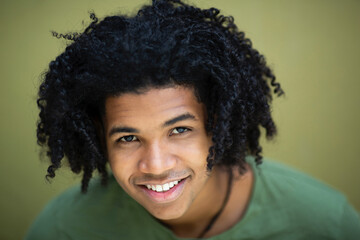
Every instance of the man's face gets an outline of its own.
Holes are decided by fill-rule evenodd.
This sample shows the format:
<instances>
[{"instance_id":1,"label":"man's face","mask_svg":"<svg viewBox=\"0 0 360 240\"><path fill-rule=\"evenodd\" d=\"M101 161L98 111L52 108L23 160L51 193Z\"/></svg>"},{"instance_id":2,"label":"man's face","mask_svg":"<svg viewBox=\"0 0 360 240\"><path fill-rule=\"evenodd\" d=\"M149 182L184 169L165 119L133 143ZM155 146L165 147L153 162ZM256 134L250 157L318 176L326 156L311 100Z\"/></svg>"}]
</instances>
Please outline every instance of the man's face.
<instances>
[{"instance_id":1,"label":"man's face","mask_svg":"<svg viewBox=\"0 0 360 240\"><path fill-rule=\"evenodd\" d=\"M105 103L106 112L104 121L105 125L106 143L109 162L113 173L117 181L126 192L149 211L154 217L164 220L177 219L187 212L196 198L203 199L208 192L208 180L210 176L206 169L206 160L211 141L205 130L205 123L206 117L204 105L197 101L192 89L178 86L158 89L153 88L141 94L127 93L117 97L109 97Z\"/></svg>"}]
</instances>

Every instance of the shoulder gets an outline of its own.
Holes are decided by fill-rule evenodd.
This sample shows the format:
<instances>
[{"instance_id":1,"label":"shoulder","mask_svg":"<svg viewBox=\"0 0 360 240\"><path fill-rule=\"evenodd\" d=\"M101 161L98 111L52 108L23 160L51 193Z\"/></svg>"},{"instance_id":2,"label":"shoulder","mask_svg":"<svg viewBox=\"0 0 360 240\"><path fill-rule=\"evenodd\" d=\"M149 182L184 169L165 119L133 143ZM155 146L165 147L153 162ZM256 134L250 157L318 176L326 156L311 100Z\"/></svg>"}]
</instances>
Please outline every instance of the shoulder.
<instances>
[{"instance_id":1,"label":"shoulder","mask_svg":"<svg viewBox=\"0 0 360 240\"><path fill-rule=\"evenodd\" d=\"M110 177L107 186L102 186L99 179L93 179L86 194L81 193L79 185L71 188L67 190L47 204L34 222L25 239L106 239L113 234L119 237L129 237L129 228L125 229L126 224L134 218L141 216L144 210L124 192L113 177Z\"/></svg>"},{"instance_id":2,"label":"shoulder","mask_svg":"<svg viewBox=\"0 0 360 240\"><path fill-rule=\"evenodd\" d=\"M303 201L305 204L310 203L315 204L318 200L324 205L323 199L328 198L325 203L332 204L346 201L345 196L328 185L314 178L307 174L285 165L271 160L266 159L260 166L256 167L257 179L265 188L270 190L274 193L276 193L283 197L295 198L298 204Z\"/></svg>"},{"instance_id":3,"label":"shoulder","mask_svg":"<svg viewBox=\"0 0 360 240\"><path fill-rule=\"evenodd\" d=\"M301 232L301 234L305 234L320 236L337 236L337 240L347 232L351 231L360 235L360 226L359 215L351 206L343 194L324 183L306 174L280 163L265 159L263 164L257 167L253 166L255 174L255 181L256 203L262 209L268 212L272 218L278 218L278 223ZM353 222L351 229L344 226L349 226L350 222Z\"/></svg>"}]
</instances>

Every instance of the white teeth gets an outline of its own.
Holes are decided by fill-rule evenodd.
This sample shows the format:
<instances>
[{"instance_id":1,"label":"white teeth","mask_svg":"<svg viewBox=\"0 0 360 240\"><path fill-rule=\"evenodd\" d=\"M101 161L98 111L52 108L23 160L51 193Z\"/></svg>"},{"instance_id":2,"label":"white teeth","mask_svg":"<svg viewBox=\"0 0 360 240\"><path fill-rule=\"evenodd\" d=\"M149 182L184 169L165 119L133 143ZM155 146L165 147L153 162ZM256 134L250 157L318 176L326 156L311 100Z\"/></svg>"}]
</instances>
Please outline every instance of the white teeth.
<instances>
[{"instance_id":1,"label":"white teeth","mask_svg":"<svg viewBox=\"0 0 360 240\"><path fill-rule=\"evenodd\" d=\"M163 190L161 185L156 185L156 191L158 192L162 192Z\"/></svg>"},{"instance_id":2,"label":"white teeth","mask_svg":"<svg viewBox=\"0 0 360 240\"><path fill-rule=\"evenodd\" d=\"M167 191L174 187L174 186L178 184L179 181L171 181L173 182L166 183L162 185L146 185L146 186L150 191L150 189L157 192L162 192Z\"/></svg>"},{"instance_id":3,"label":"white teeth","mask_svg":"<svg viewBox=\"0 0 360 240\"><path fill-rule=\"evenodd\" d=\"M169 189L169 184L167 183L163 185L163 191L168 191Z\"/></svg>"}]
</instances>

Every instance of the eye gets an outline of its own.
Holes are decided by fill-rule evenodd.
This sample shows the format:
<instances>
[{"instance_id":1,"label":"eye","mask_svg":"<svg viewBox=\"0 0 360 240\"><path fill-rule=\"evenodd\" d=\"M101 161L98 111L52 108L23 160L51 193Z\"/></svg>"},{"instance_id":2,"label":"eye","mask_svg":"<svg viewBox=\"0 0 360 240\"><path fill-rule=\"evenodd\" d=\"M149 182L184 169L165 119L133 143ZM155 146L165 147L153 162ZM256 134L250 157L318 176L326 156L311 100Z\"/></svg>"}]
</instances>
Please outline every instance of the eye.
<instances>
[{"instance_id":1,"label":"eye","mask_svg":"<svg viewBox=\"0 0 360 240\"><path fill-rule=\"evenodd\" d=\"M118 139L117 142L130 142L137 141L138 139L136 136L132 135L127 135L129 136L124 136Z\"/></svg>"},{"instance_id":2,"label":"eye","mask_svg":"<svg viewBox=\"0 0 360 240\"><path fill-rule=\"evenodd\" d=\"M181 134L190 130L191 129L189 129L185 127L176 127L178 128L174 128L171 132L170 135L177 134Z\"/></svg>"}]
</instances>

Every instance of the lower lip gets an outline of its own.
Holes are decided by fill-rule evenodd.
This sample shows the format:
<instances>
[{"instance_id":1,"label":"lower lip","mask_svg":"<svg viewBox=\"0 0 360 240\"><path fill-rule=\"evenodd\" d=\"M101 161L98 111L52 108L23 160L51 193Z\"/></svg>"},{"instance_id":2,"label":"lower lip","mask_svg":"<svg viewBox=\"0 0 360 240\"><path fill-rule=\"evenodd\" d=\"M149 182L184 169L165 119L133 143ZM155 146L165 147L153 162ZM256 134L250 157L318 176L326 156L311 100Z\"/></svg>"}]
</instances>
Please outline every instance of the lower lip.
<instances>
[{"instance_id":1,"label":"lower lip","mask_svg":"<svg viewBox=\"0 0 360 240\"><path fill-rule=\"evenodd\" d=\"M169 190L164 192L158 192L151 190L149 190L146 186L142 186L142 188L145 192L148 197L153 201L159 203L166 203L171 202L177 199L181 194L183 190L187 178L182 180L179 183Z\"/></svg>"}]
</instances>

